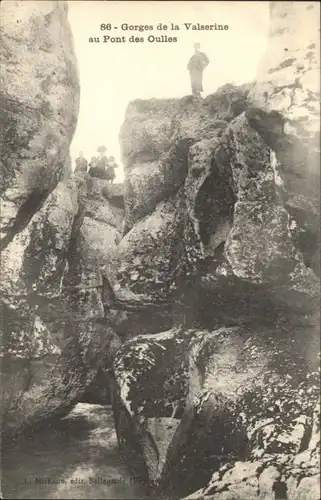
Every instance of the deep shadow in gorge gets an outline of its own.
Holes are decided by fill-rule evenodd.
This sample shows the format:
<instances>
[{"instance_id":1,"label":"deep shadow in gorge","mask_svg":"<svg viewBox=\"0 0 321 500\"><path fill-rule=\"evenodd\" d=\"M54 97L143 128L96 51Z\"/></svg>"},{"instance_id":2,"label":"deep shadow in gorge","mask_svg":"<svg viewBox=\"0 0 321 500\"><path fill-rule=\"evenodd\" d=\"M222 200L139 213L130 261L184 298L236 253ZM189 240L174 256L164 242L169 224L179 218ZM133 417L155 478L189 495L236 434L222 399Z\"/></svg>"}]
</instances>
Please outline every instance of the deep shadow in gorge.
<instances>
[{"instance_id":1,"label":"deep shadow in gorge","mask_svg":"<svg viewBox=\"0 0 321 500\"><path fill-rule=\"evenodd\" d=\"M111 409L109 406L92 405L81 403L65 418L53 422L37 432L30 432L21 439L2 448L1 460L2 464L2 491L4 498L11 499L116 499L148 498L146 490L138 478L133 479L119 454Z\"/></svg>"},{"instance_id":2,"label":"deep shadow in gorge","mask_svg":"<svg viewBox=\"0 0 321 500\"><path fill-rule=\"evenodd\" d=\"M319 333L317 264L319 252L315 121L310 128L317 94L307 81L315 59L305 51L314 49L313 40L298 48L296 33L301 25L313 26L316 6L277 2L271 10L271 37L280 37L279 48L262 66L256 82L238 86L228 83L203 99L191 95L176 99L138 99L129 103L119 135L125 169L125 184L115 184L71 169L68 153L78 115L79 86L76 63L65 3L40 2L25 11L23 37L9 23L4 23L6 57L20 47L22 60L30 62L30 75L20 75L27 90L18 97L19 125L7 115L5 133L18 135L5 152L4 204L5 242L1 257L4 278L0 284L4 315L4 346L1 363L3 387L3 488L6 498L145 498L149 496L180 499L190 494L206 500L269 500L293 494L291 500L317 500L320 380L318 370ZM50 59L40 72L33 54L40 52ZM26 112L25 97L37 103L37 114ZM9 104L16 87L5 80L5 93ZM35 41L35 25L47 27ZM290 54L284 54L284 32L288 38ZM290 34L285 25L290 19L296 26ZM59 43L51 34L60 32ZM30 43L39 41L35 52ZM13 15L7 2L9 21Z\"/></svg>"}]
</instances>

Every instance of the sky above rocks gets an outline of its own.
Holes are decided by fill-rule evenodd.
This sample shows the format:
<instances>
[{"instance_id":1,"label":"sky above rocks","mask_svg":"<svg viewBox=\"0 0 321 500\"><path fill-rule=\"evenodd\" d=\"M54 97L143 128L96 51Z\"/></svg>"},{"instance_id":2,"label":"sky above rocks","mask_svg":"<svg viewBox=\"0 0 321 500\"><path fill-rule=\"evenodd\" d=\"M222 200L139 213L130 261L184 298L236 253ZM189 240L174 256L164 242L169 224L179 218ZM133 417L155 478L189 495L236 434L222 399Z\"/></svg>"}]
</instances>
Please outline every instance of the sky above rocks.
<instances>
[{"instance_id":1,"label":"sky above rocks","mask_svg":"<svg viewBox=\"0 0 321 500\"><path fill-rule=\"evenodd\" d=\"M201 43L201 50L207 54L210 63L204 74L204 96L213 93L217 88L226 83L241 84L255 79L257 67L266 47L269 19L269 1L250 2L184 1L150 1L128 2L71 0L69 4L69 19L73 33L79 69L81 90L80 109L77 128L71 147L72 164L81 150L88 159L95 154L98 146L104 143L108 149L107 154L114 156L120 165L115 181L123 181L123 171L118 137L128 103L135 99L166 98L179 98L190 94L189 74L186 67L195 42ZM183 23L215 25L214 24L228 25L229 30L188 30ZM134 26L152 25L155 29L143 31L121 29L123 24ZM177 42L148 42L148 36L177 38ZM103 42L105 36L126 38L125 42ZM144 42L128 42L131 35L144 38ZM167 24L168 30L156 30L158 23ZM101 30L101 25L111 23L112 30ZM177 24L181 30L170 31L171 23ZM89 37L99 38L100 42L90 43Z\"/></svg>"}]
</instances>

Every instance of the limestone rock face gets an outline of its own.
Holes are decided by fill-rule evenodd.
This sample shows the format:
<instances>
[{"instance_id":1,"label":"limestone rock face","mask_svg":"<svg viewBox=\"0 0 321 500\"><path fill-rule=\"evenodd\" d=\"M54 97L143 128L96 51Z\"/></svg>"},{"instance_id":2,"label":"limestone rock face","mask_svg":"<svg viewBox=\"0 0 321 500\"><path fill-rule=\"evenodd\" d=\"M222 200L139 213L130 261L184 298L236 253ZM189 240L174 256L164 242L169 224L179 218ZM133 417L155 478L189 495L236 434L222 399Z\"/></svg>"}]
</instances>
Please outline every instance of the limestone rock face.
<instances>
[{"instance_id":1,"label":"limestone rock face","mask_svg":"<svg viewBox=\"0 0 321 500\"><path fill-rule=\"evenodd\" d=\"M4 403L3 410L4 430L11 433L66 413L87 391L87 398L98 374L106 381L104 372L120 342L106 321L104 299L102 290L104 265L120 238L123 214L123 209L113 205L101 194L105 186L103 181L97 180L87 186L85 180L67 176L48 197L41 210L34 215L26 228L16 235L2 253L2 275L6 278L1 281L3 325L2 367Z\"/></svg>"},{"instance_id":2,"label":"limestone rock face","mask_svg":"<svg viewBox=\"0 0 321 500\"><path fill-rule=\"evenodd\" d=\"M137 100L130 104L127 110L124 124L121 130L120 137L125 168L125 204L126 212L125 229L126 233L134 223L154 210L158 202L162 201L175 194L183 184L187 171L187 157L189 148L194 142L215 136L229 120L246 109L246 96L249 90L247 86L237 88L231 85L223 86L215 95L208 96L202 103L189 96L179 100L153 100L147 101Z\"/></svg>"},{"instance_id":3,"label":"limestone rock face","mask_svg":"<svg viewBox=\"0 0 321 500\"><path fill-rule=\"evenodd\" d=\"M77 66L69 24L66 2L17 2L6 2L2 7L1 32L1 113L3 144L1 159L1 297L1 373L3 384L2 424L5 437L10 435L67 413L92 383L118 345L118 339L106 321L100 269L120 238L123 217L122 189L108 193L107 199L101 193L105 185L94 186L72 175L69 147L76 127L79 101L79 88Z\"/></svg>"},{"instance_id":4,"label":"limestone rock face","mask_svg":"<svg viewBox=\"0 0 321 500\"><path fill-rule=\"evenodd\" d=\"M312 295L318 295L318 281L311 267L311 258L308 252L301 253L295 244L295 230L297 223L290 215L284 204L284 192L283 185L278 186L278 173L276 169L277 165L271 152L257 132L250 127L247 118L243 115L233 121L225 131L236 199L233 217L233 225L225 243L225 255L235 275L257 283L267 283L272 288L283 286L287 289L305 290Z\"/></svg>"},{"instance_id":5,"label":"limestone rock face","mask_svg":"<svg viewBox=\"0 0 321 500\"><path fill-rule=\"evenodd\" d=\"M124 192L125 222L123 235L111 263L107 281L113 292L114 308L123 309L127 334L114 359L112 389L115 420L120 448L137 475L149 482L155 495L173 498L246 499L269 500L273 498L317 499L319 494L319 453L318 400L320 389L318 369L320 347L319 336L319 221L317 163L318 96L313 77L319 58L314 42L319 38L316 27L317 4L272 2L270 38L255 84L239 88L227 85L202 101L189 96L178 101L136 101L129 106L121 134L126 179Z\"/></svg>"},{"instance_id":6,"label":"limestone rock face","mask_svg":"<svg viewBox=\"0 0 321 500\"><path fill-rule=\"evenodd\" d=\"M278 457L274 454L269 453L264 457L260 456L257 460L242 462L237 461L231 469L228 465L219 472L214 474L207 486L185 498L190 500L203 499L212 500L216 499L223 500L230 500L234 499L241 500L245 498L252 500L260 498L268 500L277 493L281 496L287 495L287 497L296 500L306 499L318 500L320 488L319 455L320 437L318 427L320 419L320 402L318 402L307 424L307 419L299 417L293 422L290 433L282 433L278 435L279 449L291 446L291 452ZM274 429L269 422L263 427L265 434L269 434ZM308 429L311 436L308 442L303 444L304 432Z\"/></svg>"},{"instance_id":7,"label":"limestone rock face","mask_svg":"<svg viewBox=\"0 0 321 500\"><path fill-rule=\"evenodd\" d=\"M61 292L75 216L79 209L77 184L70 178L69 146L76 128L79 99L79 84L72 37L67 17L67 6L65 2L16 2L2 4L1 38L1 115L3 144L1 158L0 179L1 201L1 304L2 326L1 367L3 386L2 422L4 433L11 433L68 410L82 389L86 376L84 369L73 386L68 378L68 364L62 327L52 331L42 316L50 300L54 302Z\"/></svg>"},{"instance_id":8,"label":"limestone rock face","mask_svg":"<svg viewBox=\"0 0 321 500\"><path fill-rule=\"evenodd\" d=\"M111 190L111 186L102 179L87 179L87 190L83 200L83 218L80 231L83 242L83 250L88 252L83 258L83 262L89 264L90 261L94 261L102 266L108 260L108 256L115 247L120 242L124 216L124 210L122 204L116 202L118 199L122 201L122 197L117 191L115 194ZM106 189L110 189L108 193Z\"/></svg>"},{"instance_id":9,"label":"limestone rock face","mask_svg":"<svg viewBox=\"0 0 321 500\"><path fill-rule=\"evenodd\" d=\"M142 475L146 481L156 482L161 478L166 459L167 451L180 420L185 404L186 395L188 391L188 359L185 355L192 341L197 335L196 331L180 331L180 329L174 329L155 335L140 335L125 343L116 354L114 366L115 383L113 387L113 395L116 429L121 451L134 468L137 475ZM161 363L166 363L166 370L160 371ZM151 381L150 385L147 380Z\"/></svg>"},{"instance_id":10,"label":"limestone rock face","mask_svg":"<svg viewBox=\"0 0 321 500\"><path fill-rule=\"evenodd\" d=\"M87 178L80 181L79 192L79 202L80 208L74 221L72 238L67 257L67 267L64 277L64 288L65 292L60 299L59 308L62 316L66 318L65 329L66 344L71 345L71 352L78 352L79 360L75 359L75 371L77 375L79 367L79 361L83 363L86 376L82 388L87 401L94 402L91 398L97 399L104 404L108 401L108 378L107 373L111 365L111 360L115 351L120 344L120 340L111 327L108 318L113 301L113 297L110 293L109 287L104 289L110 261L120 240L123 220L123 207L113 204L113 193L109 193L109 198L105 198L106 190L106 181L95 179ZM59 324L59 317L55 311L49 310L49 320L53 312L53 324L56 329ZM119 198L119 191L114 200Z\"/></svg>"},{"instance_id":11,"label":"limestone rock face","mask_svg":"<svg viewBox=\"0 0 321 500\"><path fill-rule=\"evenodd\" d=\"M2 248L8 244L16 233L23 229L61 179L70 143L76 127L79 101L79 88L77 68L71 32L67 18L67 2L31 2L15 1L2 4L1 37L1 102L0 106L3 142L0 171Z\"/></svg>"},{"instance_id":12,"label":"limestone rock face","mask_svg":"<svg viewBox=\"0 0 321 500\"><path fill-rule=\"evenodd\" d=\"M194 262L204 255L197 250L202 243L197 240L193 224L203 208L202 204L205 199L205 190L213 188L212 155L221 135L227 124L247 108L246 96L249 90L248 86L238 88L227 84L202 102L192 97L186 97L178 101L170 100L135 101L129 106L120 136L125 166L125 187L124 194L125 216L123 237L117 249L114 266L110 269L108 276L117 301L127 313L132 308L140 309L153 307L156 315L155 326L160 331L170 325L172 296L178 294L180 278ZM206 171L198 173L195 159L192 152L204 140L208 146ZM226 217L224 204L222 216L217 225L223 234L217 246L225 239L229 231L228 220L234 210L230 206L227 210L230 214ZM142 324L139 311L133 323ZM233 204L232 187L226 186L232 198L227 203ZM202 211L209 213L209 206ZM147 326L151 324L150 314ZM158 309L163 309L158 317Z\"/></svg>"},{"instance_id":13,"label":"limestone rock face","mask_svg":"<svg viewBox=\"0 0 321 500\"><path fill-rule=\"evenodd\" d=\"M144 127L150 127L146 149L150 152L155 130L155 141L163 140L164 152L161 161L172 151L165 138L169 132L162 136L155 121L161 120L161 108L166 121L172 110L174 151L177 143L184 144L184 155L179 155L176 163L168 163L171 181L178 171L181 179L178 185L155 174L155 159L142 162L145 166L140 169L142 182L130 193L125 186L124 198L125 212L125 228L112 265L107 273L119 308L123 307L128 320L128 311L133 308L140 311L136 319L122 324L143 325L140 318L153 304L159 327L145 333L155 333L171 326L177 319L177 305L187 289L187 282L191 278L198 291L193 295L201 295L200 288L219 292L220 304L224 296L227 308L232 287L240 295L244 294L244 287L261 285L269 288L263 292L276 303L289 303L297 294L297 301L318 297L318 289L316 257L318 249L316 240L311 236L311 246L305 245L302 237L311 234L303 219L292 214L286 201L286 187L281 176L279 161L260 133L253 128L247 116L246 87L238 89L227 85L202 102L185 98L177 102L158 101L133 103L130 107L121 134L124 145L127 184L136 182L136 168L139 155L145 160L143 145ZM130 142L127 135L131 133L137 141L137 155L133 158L135 141ZM142 119L143 110L146 114L146 124ZM154 197L150 205L148 192ZM148 312L148 326L152 322Z\"/></svg>"},{"instance_id":14,"label":"limestone rock face","mask_svg":"<svg viewBox=\"0 0 321 500\"><path fill-rule=\"evenodd\" d=\"M318 240L319 215L320 211L319 190L320 175L319 168L320 142L320 49L319 45L320 35L320 5L314 2L294 3L270 2L271 16L270 31L266 53L261 62L258 71L256 83L249 95L250 104L248 114L251 125L260 133L266 142L276 153L286 193L286 203L294 216L301 220L305 227L305 240Z\"/></svg>"},{"instance_id":15,"label":"limestone rock face","mask_svg":"<svg viewBox=\"0 0 321 500\"><path fill-rule=\"evenodd\" d=\"M318 342L310 330L311 342L307 344L300 328L291 331L293 341L289 343L288 332L277 325L273 330L252 326L223 328L214 331L174 329L160 334L139 336L125 343L117 352L114 362L115 385L114 400L117 432L122 452L133 461L137 473L142 475L161 491L169 495L185 495L207 482L213 471L217 471L208 486L190 498L199 498L222 491L221 498L232 498L235 493L241 498L256 498L259 484L267 500L281 478L281 467L285 465L284 481L288 489L295 492L304 486L294 482L302 461L306 462L305 481L314 481L317 474L317 460L308 461L308 451L305 460L302 454L303 445L311 453L316 454L316 409L319 388L317 362L310 347ZM256 470L261 470L256 483L250 478ZM244 490L238 491L240 481ZM299 363L301 370L296 371Z\"/></svg>"},{"instance_id":16,"label":"limestone rock face","mask_svg":"<svg viewBox=\"0 0 321 500\"><path fill-rule=\"evenodd\" d=\"M14 298L20 295L25 296L31 291L41 295L56 295L59 291L65 268L67 254L74 218L78 210L77 187L71 178L68 182L60 182L57 187L49 196L39 212L34 215L26 228L17 234L1 254L2 277L1 284L3 301L7 299L10 304L14 303ZM17 308L22 306L17 299Z\"/></svg>"},{"instance_id":17,"label":"limestone rock face","mask_svg":"<svg viewBox=\"0 0 321 500\"><path fill-rule=\"evenodd\" d=\"M120 240L123 216L123 209L113 205L101 194L107 182L99 179L88 179L82 187L80 204L81 208L74 222L72 243L68 255L68 268L64 278L64 283L67 289L71 291L69 298L73 304L73 309L81 330L82 323L99 321L103 323L105 311L105 306L108 307L108 299L105 305L102 288L105 273L104 268L112 258L114 251ZM84 325L85 330L88 326Z\"/></svg>"},{"instance_id":18,"label":"limestone rock face","mask_svg":"<svg viewBox=\"0 0 321 500\"><path fill-rule=\"evenodd\" d=\"M70 242L74 218L78 210L77 187L70 178L67 182L61 182L49 196L40 210L34 214L29 223L21 232L16 234L1 255L1 307L3 318L3 337L1 357L1 368L3 372L3 392L6 403L3 408L3 424L5 429L19 429L24 425L52 414L68 401L56 395L49 385L62 382L63 370L55 372L55 365L61 364L63 344L63 331L50 332L41 318L41 310L49 300L54 300L60 294L66 265L67 254Z\"/></svg>"},{"instance_id":19,"label":"limestone rock face","mask_svg":"<svg viewBox=\"0 0 321 500\"><path fill-rule=\"evenodd\" d=\"M319 83L320 59L320 48L318 43L320 35L319 19L320 7L316 2L307 2L303 4L293 3L289 4L277 2L270 2L270 30L266 53L259 65L256 83L249 95L250 102L265 112L278 112L284 120L284 134L294 136L302 142L306 142L317 151L319 146L319 100L320 87Z\"/></svg>"},{"instance_id":20,"label":"limestone rock face","mask_svg":"<svg viewBox=\"0 0 321 500\"><path fill-rule=\"evenodd\" d=\"M117 282L114 286L114 291L119 299L133 299L151 301L155 301L167 298L169 289L173 281L173 276L175 272L175 268L179 266L180 252L179 240L182 233L182 223L179 217L179 199L174 198L158 204L154 212L137 223L134 227L121 241L117 249L117 257L120 264L117 270L116 278Z\"/></svg>"}]
</instances>

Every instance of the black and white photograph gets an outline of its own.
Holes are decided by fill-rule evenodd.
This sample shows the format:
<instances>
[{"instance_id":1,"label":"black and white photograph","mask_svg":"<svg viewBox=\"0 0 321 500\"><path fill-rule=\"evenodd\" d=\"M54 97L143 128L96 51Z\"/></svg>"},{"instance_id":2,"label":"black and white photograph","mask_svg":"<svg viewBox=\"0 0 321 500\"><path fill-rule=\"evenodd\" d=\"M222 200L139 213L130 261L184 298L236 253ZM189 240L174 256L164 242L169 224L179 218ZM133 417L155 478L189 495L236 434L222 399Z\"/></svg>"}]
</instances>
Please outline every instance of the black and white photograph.
<instances>
[{"instance_id":1,"label":"black and white photograph","mask_svg":"<svg viewBox=\"0 0 321 500\"><path fill-rule=\"evenodd\" d=\"M0 227L0 366L1 382L0 499L163 500L320 500L320 2L314 1L1 0L0 5Z\"/></svg>"}]
</instances>

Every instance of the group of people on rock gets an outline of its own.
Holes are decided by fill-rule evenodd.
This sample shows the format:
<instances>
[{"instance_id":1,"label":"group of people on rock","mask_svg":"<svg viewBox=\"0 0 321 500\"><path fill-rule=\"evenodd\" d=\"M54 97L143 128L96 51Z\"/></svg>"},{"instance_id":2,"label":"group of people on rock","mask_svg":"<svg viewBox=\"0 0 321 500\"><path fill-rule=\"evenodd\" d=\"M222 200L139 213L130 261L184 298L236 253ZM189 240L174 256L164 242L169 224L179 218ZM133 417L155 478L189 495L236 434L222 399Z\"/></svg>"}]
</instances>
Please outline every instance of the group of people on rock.
<instances>
[{"instance_id":1,"label":"group of people on rock","mask_svg":"<svg viewBox=\"0 0 321 500\"><path fill-rule=\"evenodd\" d=\"M112 184L116 176L115 173L115 169L119 167L116 162L114 157L110 156L111 157L106 156L105 153L108 149L104 146L100 146L96 151L100 154L97 156L93 156L89 163L84 157L83 152L80 152L78 157L75 162L76 164L75 168L74 173L80 175L88 174L92 177L108 180Z\"/></svg>"},{"instance_id":2,"label":"group of people on rock","mask_svg":"<svg viewBox=\"0 0 321 500\"><path fill-rule=\"evenodd\" d=\"M83 152L79 152L79 157L76 159L75 174L81 175L88 174L92 177L108 180L112 184L116 176L115 174L115 170L118 166L115 161L115 158L111 156L107 157L105 154L108 149L104 146L100 146L97 150L100 156L93 156L89 163L84 157ZM205 53L201 52L199 43L194 43L194 53L188 61L187 68L190 74L190 78L192 94L200 98L203 91L203 74L204 70L209 64L209 60Z\"/></svg>"}]
</instances>

